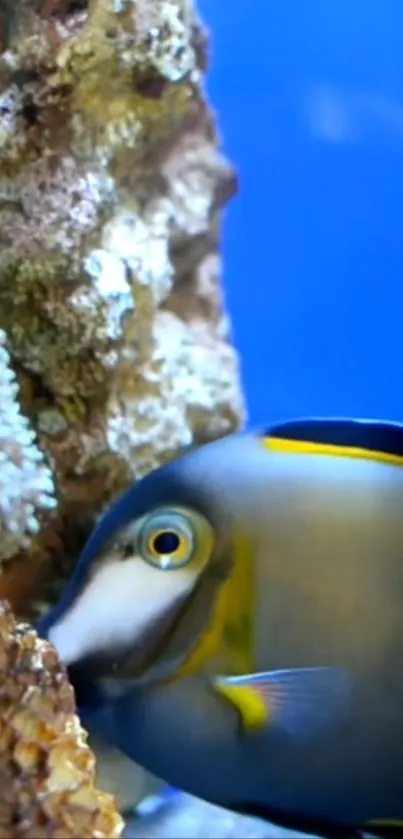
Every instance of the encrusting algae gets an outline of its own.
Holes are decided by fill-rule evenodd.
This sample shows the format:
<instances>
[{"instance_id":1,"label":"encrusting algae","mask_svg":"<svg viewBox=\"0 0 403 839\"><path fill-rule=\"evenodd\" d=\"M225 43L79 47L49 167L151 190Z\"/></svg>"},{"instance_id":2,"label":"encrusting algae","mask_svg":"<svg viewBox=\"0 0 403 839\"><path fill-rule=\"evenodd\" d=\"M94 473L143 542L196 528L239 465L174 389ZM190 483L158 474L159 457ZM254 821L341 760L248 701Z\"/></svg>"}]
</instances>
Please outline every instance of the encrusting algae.
<instances>
[{"instance_id":1,"label":"encrusting algae","mask_svg":"<svg viewBox=\"0 0 403 839\"><path fill-rule=\"evenodd\" d=\"M20 387L20 403L57 490L45 490L58 503L52 526L63 547L56 555L77 553L67 545L78 517L86 533L113 496L134 480L188 447L234 431L244 420L244 405L236 352L232 346L221 286L220 229L222 208L237 189L235 174L221 153L215 123L204 98L203 81L207 63L206 36L191 0L17 0L0 2L0 264L0 328L7 340L7 370L13 370ZM12 544L20 550L21 532Z\"/></svg>"},{"instance_id":2,"label":"encrusting algae","mask_svg":"<svg viewBox=\"0 0 403 839\"><path fill-rule=\"evenodd\" d=\"M6 604L0 602L0 766L1 784L0 807L0 839L75 839L78 835L84 839L116 839L122 835L123 822L116 810L112 796L98 790L95 784L95 759L86 743L86 735L75 712L74 692L68 682L65 670L59 662L55 650L36 635L35 631L26 624L17 623Z\"/></svg>"},{"instance_id":3,"label":"encrusting algae","mask_svg":"<svg viewBox=\"0 0 403 839\"><path fill-rule=\"evenodd\" d=\"M234 431L243 424L245 411L237 354L233 346L221 283L220 239L222 210L238 188L235 173L221 152L216 125L204 95L204 78L208 63L206 34L191 0L0 0L0 598L9 601L16 616L31 620L57 596L93 525L114 496L147 472L191 447ZM102 835L103 831L85 834L86 827L55 827L45 836ZM4 638L14 631L11 616L3 615ZM24 836L38 835L33 821ZM8 679L2 692L11 690L13 682ZM31 813L41 812L39 798Z\"/></svg>"}]
</instances>

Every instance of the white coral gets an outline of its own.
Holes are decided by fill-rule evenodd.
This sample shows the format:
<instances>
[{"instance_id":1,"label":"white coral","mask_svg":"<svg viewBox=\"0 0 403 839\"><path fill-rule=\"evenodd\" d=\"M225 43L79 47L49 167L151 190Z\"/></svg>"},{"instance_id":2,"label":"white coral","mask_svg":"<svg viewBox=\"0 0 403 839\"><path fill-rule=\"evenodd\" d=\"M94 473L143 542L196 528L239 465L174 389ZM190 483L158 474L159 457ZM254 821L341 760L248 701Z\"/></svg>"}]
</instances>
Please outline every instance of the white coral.
<instances>
[{"instance_id":1,"label":"white coral","mask_svg":"<svg viewBox=\"0 0 403 839\"><path fill-rule=\"evenodd\" d=\"M13 371L10 366L10 358L6 346L6 334L0 329L0 560L7 559L28 543L30 537L39 531L40 525L37 516L37 512L54 509L57 503L54 496L54 485L51 471L45 463L43 455L37 446L35 434L30 428L28 420L21 414L18 398L19 388Z\"/></svg>"}]
</instances>

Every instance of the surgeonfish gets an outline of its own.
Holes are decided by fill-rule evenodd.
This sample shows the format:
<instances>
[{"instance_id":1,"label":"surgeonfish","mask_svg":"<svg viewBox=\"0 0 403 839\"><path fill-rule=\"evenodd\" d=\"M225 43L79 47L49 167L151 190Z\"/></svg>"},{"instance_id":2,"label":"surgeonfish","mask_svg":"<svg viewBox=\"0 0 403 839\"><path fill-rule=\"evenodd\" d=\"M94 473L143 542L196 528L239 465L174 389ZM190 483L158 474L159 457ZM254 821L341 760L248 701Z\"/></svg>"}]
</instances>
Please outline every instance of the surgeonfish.
<instances>
[{"instance_id":1,"label":"surgeonfish","mask_svg":"<svg viewBox=\"0 0 403 839\"><path fill-rule=\"evenodd\" d=\"M40 626L68 667L79 698L81 714L92 721L117 748L174 787L240 813L262 817L282 826L323 836L403 835L403 426L387 422L341 419L308 419L282 423L263 433L241 433L206 445L153 472L117 499L95 529L59 602Z\"/></svg>"}]
</instances>

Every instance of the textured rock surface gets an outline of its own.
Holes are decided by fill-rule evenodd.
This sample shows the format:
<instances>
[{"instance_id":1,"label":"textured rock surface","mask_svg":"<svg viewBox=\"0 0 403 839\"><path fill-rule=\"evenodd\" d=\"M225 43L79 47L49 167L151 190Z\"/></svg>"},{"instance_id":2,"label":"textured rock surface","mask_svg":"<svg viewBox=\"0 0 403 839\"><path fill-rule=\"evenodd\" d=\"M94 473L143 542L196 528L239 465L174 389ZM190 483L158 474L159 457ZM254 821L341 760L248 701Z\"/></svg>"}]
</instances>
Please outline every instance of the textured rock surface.
<instances>
[{"instance_id":1,"label":"textured rock surface","mask_svg":"<svg viewBox=\"0 0 403 839\"><path fill-rule=\"evenodd\" d=\"M19 396L13 391L8 403L20 406L37 438L25 436L24 458L18 462L21 495L9 519L1 509L1 560L8 559L25 546L27 534L38 528L56 555L75 555L89 527L109 499L131 481L188 446L223 435L243 422L243 406L236 355L231 345L221 290L219 245L221 208L237 189L234 173L219 151L215 123L203 96L203 75L206 68L206 40L197 13L187 0L0 0L0 210L0 327L6 335L8 356L0 356L0 372L14 369L20 388ZM50 471L34 486L31 480L31 464L42 452ZM17 406L4 433L15 437L21 430ZM0 592L16 599L14 580ZM25 593L36 576L26 571ZM61 545L47 537L56 531L62 538ZM53 497L57 499L57 511L49 518Z\"/></svg>"},{"instance_id":2,"label":"textured rock surface","mask_svg":"<svg viewBox=\"0 0 403 839\"><path fill-rule=\"evenodd\" d=\"M220 152L215 122L203 95L203 79L207 63L206 37L191 0L0 0L0 524L0 597L8 597L17 612L31 615L32 600L55 597L53 584L62 582L95 520L112 496L155 466L191 446L228 433L243 422L244 409L236 354L231 344L221 287L220 236L221 210L237 189L234 172ZM99 773L116 790L116 766L108 754ZM133 804L142 793L146 776L139 775L133 787Z\"/></svg>"},{"instance_id":3,"label":"textured rock surface","mask_svg":"<svg viewBox=\"0 0 403 839\"><path fill-rule=\"evenodd\" d=\"M0 838L6 839L73 839L77 836L103 839L117 839L122 833L123 823L117 812L112 797L95 788L95 759L86 743L86 736L75 713L75 703L73 691L67 680L65 671L58 661L55 651L27 625L17 623L5 604L0 601L0 766L1 782L0 805Z\"/></svg>"}]
</instances>

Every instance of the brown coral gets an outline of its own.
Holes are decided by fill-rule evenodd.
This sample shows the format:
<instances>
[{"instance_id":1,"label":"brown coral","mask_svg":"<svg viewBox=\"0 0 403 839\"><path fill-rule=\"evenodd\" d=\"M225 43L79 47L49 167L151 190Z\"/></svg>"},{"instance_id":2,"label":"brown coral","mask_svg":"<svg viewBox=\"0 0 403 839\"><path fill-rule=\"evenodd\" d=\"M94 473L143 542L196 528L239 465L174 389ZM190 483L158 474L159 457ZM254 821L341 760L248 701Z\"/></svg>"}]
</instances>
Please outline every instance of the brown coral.
<instances>
[{"instance_id":1,"label":"brown coral","mask_svg":"<svg viewBox=\"0 0 403 839\"><path fill-rule=\"evenodd\" d=\"M112 797L99 791L95 785L95 760L86 742L86 736L75 713L75 703L73 691L52 647L38 638L35 632L25 624L17 624L8 607L1 601L0 606L0 766L1 782L0 805L0 839L72 839L80 837L113 839L121 835L123 823L116 811Z\"/></svg>"},{"instance_id":2,"label":"brown coral","mask_svg":"<svg viewBox=\"0 0 403 839\"><path fill-rule=\"evenodd\" d=\"M236 176L220 151L215 123L203 96L203 76L206 66L206 36L190 0L98 0L70 3L57 0L0 0L0 9L7 48L0 57L0 327L6 332L12 365L20 380L22 406L53 469L58 489L58 525L63 524L63 539L79 518L90 526L113 495L137 478L187 447L227 433L242 424L244 411L237 356L231 344L221 287L220 216L222 207L236 190Z\"/></svg>"},{"instance_id":3,"label":"brown coral","mask_svg":"<svg viewBox=\"0 0 403 839\"><path fill-rule=\"evenodd\" d=\"M54 597L95 520L117 491L185 448L224 435L243 424L244 406L237 355L232 345L221 285L220 232L222 209L237 189L236 176L221 152L216 125L205 98L203 85L207 64L207 38L191 0L0 0L0 331L0 390L8 397L0 414L0 458L16 480L0 490L0 561L11 558L0 576L0 597L9 597L18 613L29 614L47 553L52 549L54 561L49 590L41 593L47 603Z\"/></svg>"}]
</instances>

